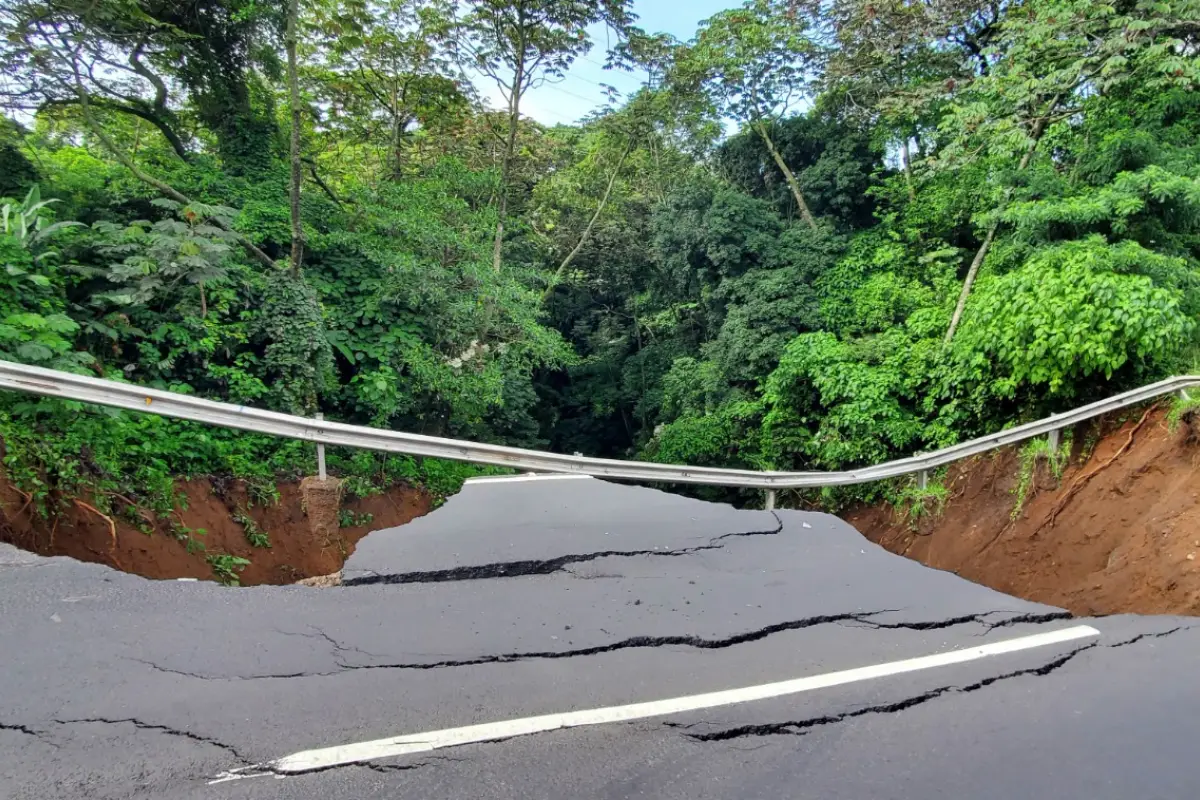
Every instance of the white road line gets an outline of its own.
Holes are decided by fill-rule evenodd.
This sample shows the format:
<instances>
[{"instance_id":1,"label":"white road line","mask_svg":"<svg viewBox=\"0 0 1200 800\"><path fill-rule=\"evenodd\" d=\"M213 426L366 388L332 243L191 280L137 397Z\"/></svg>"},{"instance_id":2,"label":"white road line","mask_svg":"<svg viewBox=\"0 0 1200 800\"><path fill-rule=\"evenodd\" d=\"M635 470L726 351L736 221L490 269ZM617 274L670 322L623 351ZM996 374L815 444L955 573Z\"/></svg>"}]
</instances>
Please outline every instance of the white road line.
<instances>
[{"instance_id":1,"label":"white road line","mask_svg":"<svg viewBox=\"0 0 1200 800\"><path fill-rule=\"evenodd\" d=\"M528 474L526 475L489 477L491 476L483 476L467 479L464 483L496 483L543 480L582 479L591 479L592 476L587 475L565 474Z\"/></svg>"},{"instance_id":2,"label":"white road line","mask_svg":"<svg viewBox=\"0 0 1200 800\"><path fill-rule=\"evenodd\" d=\"M988 657L1098 636L1100 632L1091 626L1077 626L943 653L778 682L656 701L552 714L408 735L299 752L267 763L223 773L209 783L215 783L266 774L286 775L469 744L516 737L567 728L635 720L774 698L894 675L968 662Z\"/></svg>"}]
</instances>

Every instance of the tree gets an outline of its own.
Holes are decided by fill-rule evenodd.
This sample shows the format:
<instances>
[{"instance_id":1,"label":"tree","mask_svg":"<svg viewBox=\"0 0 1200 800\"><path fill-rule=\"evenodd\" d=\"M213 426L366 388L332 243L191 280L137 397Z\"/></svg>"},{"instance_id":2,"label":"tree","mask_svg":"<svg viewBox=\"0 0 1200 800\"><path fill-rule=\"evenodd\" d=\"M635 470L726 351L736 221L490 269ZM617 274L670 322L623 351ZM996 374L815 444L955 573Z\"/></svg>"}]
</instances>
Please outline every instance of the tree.
<instances>
[{"instance_id":1,"label":"tree","mask_svg":"<svg viewBox=\"0 0 1200 800\"><path fill-rule=\"evenodd\" d=\"M294 276L299 276L303 257L304 239L301 216L301 197L302 179L301 132L302 112L300 101L297 52L299 19L299 0L289 0L285 37L287 65L288 100L290 115L289 155L290 169L289 206L291 229L290 269Z\"/></svg>"},{"instance_id":2,"label":"tree","mask_svg":"<svg viewBox=\"0 0 1200 800\"><path fill-rule=\"evenodd\" d=\"M989 71L990 46L998 30L1002 7L991 0L936 0L932 2L911 2L907 0L837 0L829 4L813 3L809 10L813 25L830 45L823 67L822 84L850 118L896 145L910 201L915 195L911 147L935 132L940 110L962 88Z\"/></svg>"},{"instance_id":3,"label":"tree","mask_svg":"<svg viewBox=\"0 0 1200 800\"><path fill-rule=\"evenodd\" d=\"M17 0L0 8L0 103L11 112L26 113L79 104L73 71L64 56L69 52L93 107L134 116L155 125L178 157L188 161L191 156L177 112L171 105L170 76L161 67L169 56L164 37L142 26L136 9L124 4L99 8L96 4L50 3L33 0Z\"/></svg>"},{"instance_id":4,"label":"tree","mask_svg":"<svg viewBox=\"0 0 1200 800\"><path fill-rule=\"evenodd\" d=\"M631 0L470 0L456 26L457 44L463 65L478 71L495 82L507 105L507 130L504 139L500 176L498 216L493 245L493 269L500 272L502 258L501 253L508 202L508 182L516 147L521 100L528 90L555 78L560 78L575 59L589 50L591 45L586 26L602 22L621 32L633 20L628 8Z\"/></svg>"},{"instance_id":5,"label":"tree","mask_svg":"<svg viewBox=\"0 0 1200 800\"><path fill-rule=\"evenodd\" d=\"M309 4L303 24L308 35L306 75L319 106L323 108L323 128L330 131L330 148L342 147L348 141L368 143L382 148L386 173L395 180L401 178L406 158L406 144L416 125L427 127L441 117L456 118L466 116L473 87L449 57L447 40L452 24L452 6L443 0L325 0Z\"/></svg>"},{"instance_id":6,"label":"tree","mask_svg":"<svg viewBox=\"0 0 1200 800\"><path fill-rule=\"evenodd\" d=\"M266 80L277 80L281 71L277 47L286 24L288 0L142 0L136 3L142 26L162 41L164 63L171 65L178 81L188 90L200 121L215 134L218 151L228 170L237 175L259 174L271 167L282 150L272 94ZM111 4L87 4L101 9ZM121 0L122 4L136 5L132 0Z\"/></svg>"},{"instance_id":7,"label":"tree","mask_svg":"<svg viewBox=\"0 0 1200 800\"><path fill-rule=\"evenodd\" d=\"M872 131L861 127L860 121L840 117L824 109L814 109L805 114L793 116L775 125L772 140L783 159L795 168L796 179L814 215L828 217L840 227L869 227L874 220L875 200L869 191L874 178L884 167L884 149L872 139ZM771 166L774 160L759 134L748 130L726 139L716 151L714 165L716 171L744 192L770 201L784 214L794 202L790 188Z\"/></svg>"},{"instance_id":8,"label":"tree","mask_svg":"<svg viewBox=\"0 0 1200 800\"><path fill-rule=\"evenodd\" d=\"M276 41L284 25L286 0L123 0L101 3L84 0L15 0L0 11L0 71L5 77L4 98L8 107L27 108L79 103L79 89L87 93L93 109L133 114L154 124L183 159L189 154L177 115L170 105L172 88L185 90L201 123L215 136L218 151L230 171L238 175L262 172L280 150L270 93L253 67L260 66L267 75L279 74L276 52L260 44Z\"/></svg>"},{"instance_id":9,"label":"tree","mask_svg":"<svg viewBox=\"0 0 1200 800\"><path fill-rule=\"evenodd\" d=\"M107 271L107 279L122 289L102 295L102 299L123 305L153 303L182 283L197 286L199 302L199 316L204 319L209 314L206 284L221 283L227 279L226 261L234 238L227 230L234 213L232 209L206 206L183 207L174 201L159 199L153 204L177 214L177 219L168 218L153 222L138 220L123 228L108 222L96 223L96 229L105 234L98 252L121 260L111 265ZM221 227L207 222L219 218L223 223Z\"/></svg>"},{"instance_id":10,"label":"tree","mask_svg":"<svg viewBox=\"0 0 1200 800\"><path fill-rule=\"evenodd\" d=\"M625 0L7 0L0 16L0 208L0 356L263 407L396 429L572 452L758 468L848 468L939 447L1187 370L1200 350L1200 0L752 0L711 18L688 44L633 28ZM19 403L0 412L9 477L99 497L160 498L177 474L270 475L306 466L311 453L165 422ZM522 117L530 87L559 78L595 37L598 22L622 29L605 65L644 76L643 89L565 126ZM431 477L411 460L330 452L330 468L364 482ZM500 84L504 109L484 109L470 83L481 75Z\"/></svg>"},{"instance_id":11,"label":"tree","mask_svg":"<svg viewBox=\"0 0 1200 800\"><path fill-rule=\"evenodd\" d=\"M809 90L808 72L818 49L808 36L806 23L788 4L779 0L748 0L741 8L719 13L703 23L695 39L677 54L672 79L681 86L701 86L722 114L752 127L762 138L791 191L803 220L811 227L816 228L816 221L795 176L772 140L771 129L774 123Z\"/></svg>"},{"instance_id":12,"label":"tree","mask_svg":"<svg viewBox=\"0 0 1200 800\"><path fill-rule=\"evenodd\" d=\"M607 113L594 123L593 129L597 135L591 159L593 170L600 160L611 162L603 190L583 230L579 233L574 245L560 262L548 285L544 296L548 297L565 273L567 269L588 242L597 223L608 204L626 161L637 147L647 145L656 146L658 135L656 129L663 126L661 99L663 92L647 88L642 89L621 109ZM554 180L548 182L549 188L554 186Z\"/></svg>"},{"instance_id":13,"label":"tree","mask_svg":"<svg viewBox=\"0 0 1200 800\"><path fill-rule=\"evenodd\" d=\"M1082 0L1043 0L1023 13L1010 14L1003 23L996 46L998 57L988 73L976 81L962 101L953 108L943 126L956 137L941 157L951 168L971 159L989 158L1005 171L1019 154L1015 173L1026 172L1042 139L1053 126L1065 123L1080 112L1081 103L1093 93L1110 91L1122 85L1137 85L1165 90L1173 86L1194 86L1200 79L1200 64L1187 55L1189 46L1181 37L1200 32L1200 2L1189 0L1119 2L1114 0L1093 3ZM973 284L1002 224L1000 216L993 213L982 243L971 262L945 338L951 341L961 319ZM1002 210L1012 196L1012 187L1005 187L998 203Z\"/></svg>"}]
</instances>

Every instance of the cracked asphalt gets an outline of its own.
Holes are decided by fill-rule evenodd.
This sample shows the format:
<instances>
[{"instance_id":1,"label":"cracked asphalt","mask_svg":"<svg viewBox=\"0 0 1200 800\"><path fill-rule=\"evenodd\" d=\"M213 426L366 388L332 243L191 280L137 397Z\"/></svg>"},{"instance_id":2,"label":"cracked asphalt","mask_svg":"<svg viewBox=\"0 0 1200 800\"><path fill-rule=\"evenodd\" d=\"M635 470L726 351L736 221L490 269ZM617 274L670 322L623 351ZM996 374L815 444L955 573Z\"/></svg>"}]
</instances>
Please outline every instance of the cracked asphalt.
<instances>
[{"instance_id":1,"label":"cracked asphalt","mask_svg":"<svg viewBox=\"0 0 1200 800\"><path fill-rule=\"evenodd\" d=\"M63 558L45 559L0 546L0 798L347 798L864 798L1188 798L1200 796L1194 753L1200 737L1200 620L1127 616L1079 621L1060 609L1028 603L891 555L832 516L796 511L743 511L642 488L582 480L471 482L444 507L401 528L370 534L347 564L343 587L221 587L207 583L155 582ZM541 715L623 705L752 686L911 659L1081 625L1099 630L1094 637L768 699L627 721L525 735L283 775L270 765L301 751ZM261 776L212 784L217 777L239 770Z\"/></svg>"}]
</instances>

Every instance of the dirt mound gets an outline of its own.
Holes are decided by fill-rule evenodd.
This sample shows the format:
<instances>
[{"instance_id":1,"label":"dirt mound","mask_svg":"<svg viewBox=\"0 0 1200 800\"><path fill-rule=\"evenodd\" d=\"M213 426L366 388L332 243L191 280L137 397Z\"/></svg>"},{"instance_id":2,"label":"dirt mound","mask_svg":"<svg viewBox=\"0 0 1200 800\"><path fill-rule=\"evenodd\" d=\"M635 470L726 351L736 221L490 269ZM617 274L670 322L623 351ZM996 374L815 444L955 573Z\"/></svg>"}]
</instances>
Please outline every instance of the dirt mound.
<instances>
[{"instance_id":1,"label":"dirt mound","mask_svg":"<svg viewBox=\"0 0 1200 800\"><path fill-rule=\"evenodd\" d=\"M91 497L71 501L57 517L46 521L33 515L25 497L6 481L0 479L0 540L42 555L59 555L105 564L152 579L193 578L212 580L217 577L212 560L225 556L249 560L237 576L242 585L293 583L301 579L337 573L360 539L371 531L401 525L428 512L433 505L428 493L406 486L396 486L379 495L346 500L332 510L341 524L311 526L299 483L278 483L278 499L255 497L244 482L201 479L179 483L178 488L186 502L166 520L158 519L119 498L110 498L112 514L102 514Z\"/></svg>"},{"instance_id":2,"label":"dirt mound","mask_svg":"<svg viewBox=\"0 0 1200 800\"><path fill-rule=\"evenodd\" d=\"M896 553L1018 597L1063 607L1079 614L1166 613L1200 615L1200 450L1188 425L1171 426L1161 407L1131 418L1097 423L1075 433L1071 458L1059 479L1041 462L1029 482L1031 494L1014 517L1021 467L1019 450L1011 447L952 466L945 482L950 494L942 513L923 520L915 529L887 505L854 510L844 517L871 540Z\"/></svg>"}]
</instances>

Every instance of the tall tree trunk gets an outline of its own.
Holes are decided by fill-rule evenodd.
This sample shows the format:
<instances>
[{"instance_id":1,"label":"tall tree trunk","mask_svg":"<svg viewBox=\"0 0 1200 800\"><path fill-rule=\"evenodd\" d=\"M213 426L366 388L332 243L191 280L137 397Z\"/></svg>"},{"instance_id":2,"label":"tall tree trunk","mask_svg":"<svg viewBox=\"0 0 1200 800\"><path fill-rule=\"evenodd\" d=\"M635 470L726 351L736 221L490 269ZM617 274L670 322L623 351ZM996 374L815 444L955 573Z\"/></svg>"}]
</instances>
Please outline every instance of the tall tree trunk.
<instances>
[{"instance_id":1,"label":"tall tree trunk","mask_svg":"<svg viewBox=\"0 0 1200 800\"><path fill-rule=\"evenodd\" d=\"M983 242L974 257L967 273L957 304L944 340L945 345L951 342L963 315L967 300L978 272L995 239L1000 223L998 218L989 228ZM1061 95L1052 99L1044 113L1035 123L1031 135L1031 141L1017 167L1018 172L1024 171L1028 166L1046 128L1048 119L1060 100ZM1012 193L1011 188L1004 192L1001 208L1005 207Z\"/></svg>"},{"instance_id":2,"label":"tall tree trunk","mask_svg":"<svg viewBox=\"0 0 1200 800\"><path fill-rule=\"evenodd\" d=\"M786 182L798 205L802 219L812 228L816 229L817 225L797 182L796 178L779 153L769 135L765 124L760 120L756 120L754 126L762 138L776 164L784 175Z\"/></svg>"},{"instance_id":3,"label":"tall tree trunk","mask_svg":"<svg viewBox=\"0 0 1200 800\"><path fill-rule=\"evenodd\" d=\"M606 206L622 167L633 146L631 141L622 152L616 165L613 170L601 199L575 246L561 262L543 296L543 302L547 299L560 280L567 267L579 252L588 239L599 217Z\"/></svg>"},{"instance_id":4,"label":"tall tree trunk","mask_svg":"<svg viewBox=\"0 0 1200 800\"><path fill-rule=\"evenodd\" d=\"M402 123L400 109L400 101L394 81L391 87L391 105L389 111L391 118L391 134L390 139L391 159L391 176L394 181L399 181L401 177L401 157Z\"/></svg>"},{"instance_id":5,"label":"tall tree trunk","mask_svg":"<svg viewBox=\"0 0 1200 800\"><path fill-rule=\"evenodd\" d=\"M998 220L989 227L984 240L974 257L971 263L944 341L947 345L953 338L964 311L966 302L980 267L988 252L998 230L999 224Z\"/></svg>"},{"instance_id":6,"label":"tall tree trunk","mask_svg":"<svg viewBox=\"0 0 1200 800\"><path fill-rule=\"evenodd\" d=\"M299 0L290 0L289 4L286 30L287 72L291 123L290 140L290 167L291 173L290 192L291 240L290 264L293 274L299 276L305 243L301 222L300 202L301 198L302 166L300 146L301 124L301 112L298 79L297 50L297 36Z\"/></svg>"},{"instance_id":7,"label":"tall tree trunk","mask_svg":"<svg viewBox=\"0 0 1200 800\"><path fill-rule=\"evenodd\" d=\"M907 134L901 143L900 154L908 192L909 199L911 201L916 199L915 191L910 160L909 144L909 140Z\"/></svg>"},{"instance_id":8,"label":"tall tree trunk","mask_svg":"<svg viewBox=\"0 0 1200 800\"><path fill-rule=\"evenodd\" d=\"M493 268L498 274L501 270L502 259L501 252L508 195L508 183L518 130L519 120L519 104L523 86L524 64L524 56L518 57L510 90L509 115L509 127L502 159L498 208L498 218L493 247Z\"/></svg>"}]
</instances>

